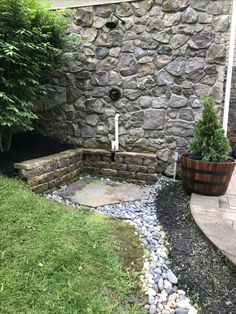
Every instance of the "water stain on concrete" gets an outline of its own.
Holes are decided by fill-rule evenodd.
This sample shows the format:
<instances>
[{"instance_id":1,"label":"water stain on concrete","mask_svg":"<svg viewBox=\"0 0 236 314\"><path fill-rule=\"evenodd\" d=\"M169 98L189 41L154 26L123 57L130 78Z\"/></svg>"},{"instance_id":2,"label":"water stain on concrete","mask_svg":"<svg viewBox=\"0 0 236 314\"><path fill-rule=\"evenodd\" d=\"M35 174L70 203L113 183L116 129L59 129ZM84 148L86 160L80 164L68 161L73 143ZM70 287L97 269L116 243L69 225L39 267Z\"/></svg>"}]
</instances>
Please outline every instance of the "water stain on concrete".
<instances>
[{"instance_id":1,"label":"water stain on concrete","mask_svg":"<svg viewBox=\"0 0 236 314\"><path fill-rule=\"evenodd\" d=\"M146 187L133 184L117 182L101 179L90 179L82 179L68 186L65 190L60 193L61 196L81 205L85 205L91 207L95 207L112 204L116 204L125 202L138 200L149 195L149 189Z\"/></svg>"}]
</instances>

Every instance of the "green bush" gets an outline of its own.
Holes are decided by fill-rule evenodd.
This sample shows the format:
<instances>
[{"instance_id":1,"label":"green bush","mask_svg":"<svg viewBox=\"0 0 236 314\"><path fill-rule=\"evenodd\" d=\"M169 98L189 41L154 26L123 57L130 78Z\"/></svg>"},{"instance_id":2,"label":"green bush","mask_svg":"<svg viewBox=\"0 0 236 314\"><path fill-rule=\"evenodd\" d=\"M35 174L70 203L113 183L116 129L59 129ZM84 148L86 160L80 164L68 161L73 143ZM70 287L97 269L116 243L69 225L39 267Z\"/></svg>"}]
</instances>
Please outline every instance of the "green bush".
<instances>
[{"instance_id":1,"label":"green bush","mask_svg":"<svg viewBox=\"0 0 236 314\"><path fill-rule=\"evenodd\" d=\"M227 138L224 134L224 131L218 114L214 107L214 101L210 97L206 96L203 99L203 103L204 107L201 119L197 122L195 127L194 136L190 142L189 147L190 153L193 158L199 159L205 161L219 162L227 160L229 156L230 152L230 147L229 142Z\"/></svg>"},{"instance_id":2,"label":"green bush","mask_svg":"<svg viewBox=\"0 0 236 314\"><path fill-rule=\"evenodd\" d=\"M49 11L48 7L36 0L0 0L0 151L8 150L10 146L12 136L15 132L32 130L32 121L37 118L32 109L34 101L46 96L51 90L47 84L50 73L55 70L59 66L61 59L61 50L65 46L66 40L65 31L67 23L66 19L62 17L62 12L58 11Z\"/></svg>"}]
</instances>

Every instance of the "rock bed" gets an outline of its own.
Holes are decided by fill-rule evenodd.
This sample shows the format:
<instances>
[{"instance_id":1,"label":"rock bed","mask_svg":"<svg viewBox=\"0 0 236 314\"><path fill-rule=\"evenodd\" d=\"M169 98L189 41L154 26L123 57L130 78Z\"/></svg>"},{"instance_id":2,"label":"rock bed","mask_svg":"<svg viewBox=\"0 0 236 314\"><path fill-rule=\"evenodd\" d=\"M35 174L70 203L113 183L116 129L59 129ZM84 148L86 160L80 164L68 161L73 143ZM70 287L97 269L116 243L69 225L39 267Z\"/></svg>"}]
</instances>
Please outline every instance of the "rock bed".
<instances>
[{"instance_id":1,"label":"rock bed","mask_svg":"<svg viewBox=\"0 0 236 314\"><path fill-rule=\"evenodd\" d=\"M178 288L178 279L171 269L171 262L168 257L168 243L164 232L157 219L155 205L156 194L161 191L163 185L168 183L168 179L160 176L156 184L149 186L150 190L150 195L140 200L136 201L119 204L107 205L95 208L91 208L92 211L99 213L107 214L117 218L122 219L134 226L139 234L140 240L145 249L145 254L143 257L143 271L140 278L142 290L147 297L147 301L144 307L151 314L159 313L162 314L194 314L198 313L195 307L191 305L191 302L184 291ZM55 191L45 197L70 205L79 205L71 203L69 200L62 198L59 194L64 188ZM101 179L105 181L110 179Z\"/></svg>"}]
</instances>

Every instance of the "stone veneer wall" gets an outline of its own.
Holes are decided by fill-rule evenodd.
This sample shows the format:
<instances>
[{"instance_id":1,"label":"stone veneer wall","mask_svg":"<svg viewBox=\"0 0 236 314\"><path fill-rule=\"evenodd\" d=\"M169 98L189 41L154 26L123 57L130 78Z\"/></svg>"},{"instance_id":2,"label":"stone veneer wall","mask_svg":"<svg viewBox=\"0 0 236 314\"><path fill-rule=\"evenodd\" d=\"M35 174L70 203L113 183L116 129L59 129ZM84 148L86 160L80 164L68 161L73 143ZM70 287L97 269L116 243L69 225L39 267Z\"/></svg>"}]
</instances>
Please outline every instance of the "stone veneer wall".
<instances>
[{"instance_id":1,"label":"stone veneer wall","mask_svg":"<svg viewBox=\"0 0 236 314\"><path fill-rule=\"evenodd\" d=\"M37 193L42 193L53 190L64 184L78 180L81 175L84 174L109 177L120 180L121 179L131 183L148 184L155 182L157 178L157 158L156 154L148 153L142 153L120 152L114 155L109 151L98 149L73 149L45 157L30 160L15 164L14 167L18 172L19 176L26 181L32 190Z\"/></svg>"},{"instance_id":2,"label":"stone veneer wall","mask_svg":"<svg viewBox=\"0 0 236 314\"><path fill-rule=\"evenodd\" d=\"M231 95L230 103L229 116L229 120L228 135L231 143L234 147L236 144L236 67L234 67L233 70L232 80Z\"/></svg>"},{"instance_id":3,"label":"stone veneer wall","mask_svg":"<svg viewBox=\"0 0 236 314\"><path fill-rule=\"evenodd\" d=\"M126 151L157 152L159 171L170 173L173 165L174 150L178 149L180 153L186 149L188 140L193 134L194 124L201 112L200 96L207 94L211 95L220 107L222 101L225 70L226 45L229 25L229 0L144 0L144 1L80 8L76 10L68 32L72 34L82 34L83 42L78 52L65 52L64 57L69 60L69 65L62 76L53 78L53 83L58 87L54 101L42 104L37 108L40 118L37 127L38 132L78 146L110 149L110 141L114 139L114 114L120 112L120 138L121 148ZM119 24L117 29L109 31L105 25L114 11L126 21L125 25ZM119 87L122 95L121 100L113 101L107 96L112 87Z\"/></svg>"}]
</instances>

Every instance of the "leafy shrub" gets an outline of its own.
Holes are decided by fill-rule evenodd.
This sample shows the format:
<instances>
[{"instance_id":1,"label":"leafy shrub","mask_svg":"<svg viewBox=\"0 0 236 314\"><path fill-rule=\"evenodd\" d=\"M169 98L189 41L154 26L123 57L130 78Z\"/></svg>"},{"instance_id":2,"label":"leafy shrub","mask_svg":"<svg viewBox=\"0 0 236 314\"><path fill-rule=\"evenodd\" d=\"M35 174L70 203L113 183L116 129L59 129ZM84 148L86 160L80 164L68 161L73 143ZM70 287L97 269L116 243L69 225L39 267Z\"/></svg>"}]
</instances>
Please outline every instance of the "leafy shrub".
<instances>
[{"instance_id":1,"label":"leafy shrub","mask_svg":"<svg viewBox=\"0 0 236 314\"><path fill-rule=\"evenodd\" d=\"M202 114L202 118L197 122L195 127L194 136L189 144L189 148L191 156L198 159L205 161L219 162L227 160L231 149L227 138L224 134L224 131L218 114L214 107L214 101L210 97L206 96L203 98L203 102L204 108Z\"/></svg>"},{"instance_id":2,"label":"leafy shrub","mask_svg":"<svg viewBox=\"0 0 236 314\"><path fill-rule=\"evenodd\" d=\"M66 19L62 17L62 12L58 11L49 11L48 7L36 0L0 0L0 151L8 150L10 146L12 136L15 132L32 130L32 121L38 117L32 112L33 102L43 97L49 93L50 89L46 84L50 73L55 70L59 66L61 59L61 50L65 46L66 40L65 31L67 23Z\"/></svg>"}]
</instances>

